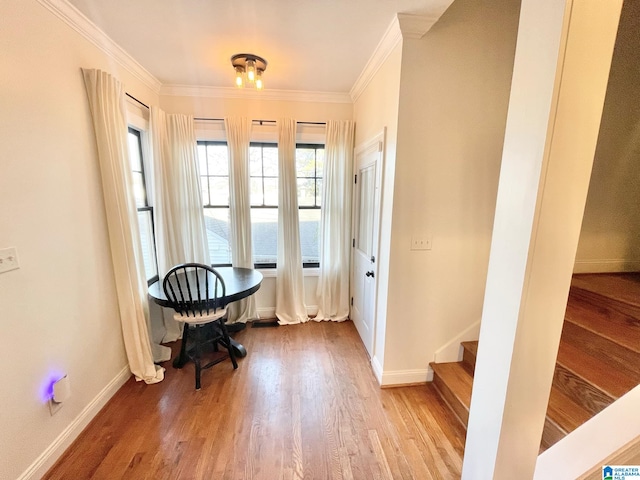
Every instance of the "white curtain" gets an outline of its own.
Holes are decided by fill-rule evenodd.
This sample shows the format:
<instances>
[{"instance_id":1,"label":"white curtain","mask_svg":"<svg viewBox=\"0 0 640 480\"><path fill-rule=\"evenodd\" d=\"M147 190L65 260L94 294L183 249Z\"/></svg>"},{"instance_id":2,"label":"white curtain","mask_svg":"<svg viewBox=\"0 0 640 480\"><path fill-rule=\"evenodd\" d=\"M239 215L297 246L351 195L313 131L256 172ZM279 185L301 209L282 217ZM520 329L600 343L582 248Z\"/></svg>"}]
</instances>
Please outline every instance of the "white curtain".
<instances>
[{"instance_id":1,"label":"white curtain","mask_svg":"<svg viewBox=\"0 0 640 480\"><path fill-rule=\"evenodd\" d=\"M167 114L159 108L151 106L150 117L151 163L153 167L155 233L159 279L163 279L165 274L175 265L187 262L210 263L201 191L197 154L197 145L194 127L193 117L179 114ZM182 332L181 325L173 319L172 315L164 315L163 325L153 324L154 328L164 329L164 332L154 332L154 336L160 333L163 343L177 340Z\"/></svg>"},{"instance_id":2,"label":"white curtain","mask_svg":"<svg viewBox=\"0 0 640 480\"><path fill-rule=\"evenodd\" d=\"M327 137L325 151L325 164L324 169L321 226L321 238L320 273L317 290L319 310L315 320L324 320L343 321L349 318L349 284L350 274L352 178L355 125L353 121L328 121L327 126Z\"/></svg>"},{"instance_id":3,"label":"white curtain","mask_svg":"<svg viewBox=\"0 0 640 480\"><path fill-rule=\"evenodd\" d=\"M127 134L127 124L125 114L124 92L121 82L101 70L83 69L83 76L93 120L99 159L109 236L124 343L130 369L137 379L150 384L162 381L164 377L164 368L154 365L148 329L149 317L146 281L144 277L144 268L133 189L133 183L128 153Z\"/></svg>"},{"instance_id":4,"label":"white curtain","mask_svg":"<svg viewBox=\"0 0 640 480\"><path fill-rule=\"evenodd\" d=\"M278 138L278 165L279 181L278 204L278 239L276 289L276 316L280 324L295 324L309 321L304 302L304 284L300 238L297 190L296 163L296 122L292 119L277 120Z\"/></svg>"},{"instance_id":5,"label":"white curtain","mask_svg":"<svg viewBox=\"0 0 640 480\"><path fill-rule=\"evenodd\" d=\"M225 127L228 145L229 157L230 191L230 227L232 262L234 267L253 268L252 249L249 174L249 155L251 128L251 121L246 118L225 118ZM240 322L245 323L249 320L257 319L258 315L254 295L229 305L228 323Z\"/></svg>"}]
</instances>

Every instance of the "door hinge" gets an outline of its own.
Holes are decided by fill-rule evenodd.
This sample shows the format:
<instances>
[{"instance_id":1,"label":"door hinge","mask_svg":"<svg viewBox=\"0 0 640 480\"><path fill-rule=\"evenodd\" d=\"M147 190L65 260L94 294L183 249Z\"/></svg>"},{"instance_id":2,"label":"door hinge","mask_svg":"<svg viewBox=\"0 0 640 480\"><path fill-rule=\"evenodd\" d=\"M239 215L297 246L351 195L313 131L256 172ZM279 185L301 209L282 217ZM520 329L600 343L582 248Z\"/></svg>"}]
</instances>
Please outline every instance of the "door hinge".
<instances>
[{"instance_id":1,"label":"door hinge","mask_svg":"<svg viewBox=\"0 0 640 480\"><path fill-rule=\"evenodd\" d=\"M352 248L355 248L355 238L353 238L352 241Z\"/></svg>"},{"instance_id":2,"label":"door hinge","mask_svg":"<svg viewBox=\"0 0 640 480\"><path fill-rule=\"evenodd\" d=\"M351 306L353 306L353 298L352 296L350 302Z\"/></svg>"},{"instance_id":3,"label":"door hinge","mask_svg":"<svg viewBox=\"0 0 640 480\"><path fill-rule=\"evenodd\" d=\"M357 175L358 174L354 175L354 184L357 184Z\"/></svg>"}]
</instances>

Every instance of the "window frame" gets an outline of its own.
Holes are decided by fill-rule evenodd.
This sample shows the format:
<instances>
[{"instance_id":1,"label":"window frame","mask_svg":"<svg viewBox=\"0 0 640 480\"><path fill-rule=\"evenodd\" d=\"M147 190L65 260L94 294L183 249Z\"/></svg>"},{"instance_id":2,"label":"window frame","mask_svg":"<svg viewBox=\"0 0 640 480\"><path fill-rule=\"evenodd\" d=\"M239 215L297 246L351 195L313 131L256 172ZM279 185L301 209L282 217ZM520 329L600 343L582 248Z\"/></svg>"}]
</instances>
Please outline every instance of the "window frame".
<instances>
[{"instance_id":1,"label":"window frame","mask_svg":"<svg viewBox=\"0 0 640 480\"><path fill-rule=\"evenodd\" d=\"M149 212L151 226L151 230L153 260L155 267L155 274L150 277L146 278L148 286L158 279L158 272L157 251L155 232L155 226L153 208L149 200L149 195L147 189L145 155L144 157L143 140L144 131L128 125L127 133L136 136L138 141L137 143L141 169L140 171L131 168L132 172L140 173L142 178L142 184L144 192L144 206L139 207L136 205L137 212ZM148 275L145 269L145 277Z\"/></svg>"},{"instance_id":2,"label":"window frame","mask_svg":"<svg viewBox=\"0 0 640 480\"><path fill-rule=\"evenodd\" d=\"M296 170L296 182L300 179L314 179L314 206L306 205L302 206L298 204L298 210L320 210L322 213L322 205L318 203L317 180L321 179L324 185L324 175L318 175L317 160L317 150L322 149L326 152L326 148L325 144L303 143L296 143L296 153L298 149L314 149L314 177L302 177L298 176L298 172ZM320 268L320 262L303 262L303 268ZM320 254L320 245L318 245L319 250L318 254ZM320 196L323 194L320 191Z\"/></svg>"}]
</instances>

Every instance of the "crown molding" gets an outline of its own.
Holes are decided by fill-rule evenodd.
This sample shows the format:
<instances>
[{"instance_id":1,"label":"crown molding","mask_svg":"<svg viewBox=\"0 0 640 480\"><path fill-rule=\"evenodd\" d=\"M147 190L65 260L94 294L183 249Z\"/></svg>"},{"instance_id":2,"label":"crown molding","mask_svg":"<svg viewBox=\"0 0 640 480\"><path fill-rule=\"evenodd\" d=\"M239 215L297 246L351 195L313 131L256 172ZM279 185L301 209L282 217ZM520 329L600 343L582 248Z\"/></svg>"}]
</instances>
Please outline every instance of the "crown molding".
<instances>
[{"instance_id":1,"label":"crown molding","mask_svg":"<svg viewBox=\"0 0 640 480\"><path fill-rule=\"evenodd\" d=\"M349 94L353 103L355 103L373 78L379 69L402 39L402 34L397 16L393 19L384 34L350 91Z\"/></svg>"},{"instance_id":2,"label":"crown molding","mask_svg":"<svg viewBox=\"0 0 640 480\"><path fill-rule=\"evenodd\" d=\"M418 15L399 13L396 16L403 38L418 39L422 38L438 20L441 15Z\"/></svg>"},{"instance_id":3,"label":"crown molding","mask_svg":"<svg viewBox=\"0 0 640 480\"><path fill-rule=\"evenodd\" d=\"M186 85L163 85L160 89L160 96L167 96L205 97L216 98L238 98L260 100L293 101L300 102L335 103L347 103L351 104L351 97L346 93L322 92L266 89L261 91L251 89L240 89L232 87L193 86Z\"/></svg>"},{"instance_id":4,"label":"crown molding","mask_svg":"<svg viewBox=\"0 0 640 480\"><path fill-rule=\"evenodd\" d=\"M116 43L105 33L100 29L75 7L66 0L36 0L42 5L63 21L69 26L113 59L135 77L142 82L157 94L160 92L161 82L150 73L129 54Z\"/></svg>"},{"instance_id":5,"label":"crown molding","mask_svg":"<svg viewBox=\"0 0 640 480\"><path fill-rule=\"evenodd\" d=\"M419 39L423 37L439 19L443 12L433 15L416 15L399 13L394 17L367 63L350 91L350 96L354 104L393 50L402 39Z\"/></svg>"}]
</instances>

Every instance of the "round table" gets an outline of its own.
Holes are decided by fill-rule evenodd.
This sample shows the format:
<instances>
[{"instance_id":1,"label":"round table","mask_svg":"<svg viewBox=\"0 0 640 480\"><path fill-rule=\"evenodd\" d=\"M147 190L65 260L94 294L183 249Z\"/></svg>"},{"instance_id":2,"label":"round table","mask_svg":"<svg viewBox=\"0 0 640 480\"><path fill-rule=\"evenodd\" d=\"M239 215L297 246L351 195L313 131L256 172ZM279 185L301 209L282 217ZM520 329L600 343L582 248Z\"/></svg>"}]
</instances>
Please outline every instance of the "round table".
<instances>
[{"instance_id":1,"label":"round table","mask_svg":"<svg viewBox=\"0 0 640 480\"><path fill-rule=\"evenodd\" d=\"M214 267L217 272L221 275L225 284L225 295L222 300L224 306L247 297L255 293L260 287L263 277L261 273L254 269L235 267ZM171 307L170 303L167 299L160 281L157 280L148 286L148 295L151 300L163 307ZM231 344L234 349L234 353L239 357L245 357L247 352L244 346L232 339Z\"/></svg>"}]
</instances>

